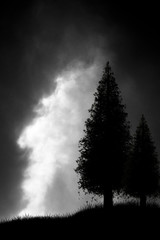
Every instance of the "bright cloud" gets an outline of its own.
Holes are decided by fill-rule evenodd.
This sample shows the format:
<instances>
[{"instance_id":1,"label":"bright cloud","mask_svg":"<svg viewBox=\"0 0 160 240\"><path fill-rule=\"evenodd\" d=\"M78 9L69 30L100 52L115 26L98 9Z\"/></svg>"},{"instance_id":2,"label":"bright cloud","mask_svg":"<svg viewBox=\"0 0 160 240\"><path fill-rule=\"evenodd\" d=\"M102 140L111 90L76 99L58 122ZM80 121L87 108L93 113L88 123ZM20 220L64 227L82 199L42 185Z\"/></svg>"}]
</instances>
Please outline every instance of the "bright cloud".
<instances>
[{"instance_id":1,"label":"bright cloud","mask_svg":"<svg viewBox=\"0 0 160 240\"><path fill-rule=\"evenodd\" d=\"M43 215L47 210L45 204L45 199L48 189L51 189L57 169L68 165L73 166L76 160L72 158L78 155L78 140L82 137L84 125L84 122L88 114L88 110L93 102L93 93L95 90L99 72L99 68L96 63L85 69L82 64L78 64L77 66L68 70L62 72L54 81L56 81L56 88L50 96L41 99L35 109L35 117L31 123L23 130L18 140L18 144L21 149L29 149L28 166L24 174L24 179L22 183L23 199L27 201L27 206L18 214Z\"/></svg>"}]
</instances>

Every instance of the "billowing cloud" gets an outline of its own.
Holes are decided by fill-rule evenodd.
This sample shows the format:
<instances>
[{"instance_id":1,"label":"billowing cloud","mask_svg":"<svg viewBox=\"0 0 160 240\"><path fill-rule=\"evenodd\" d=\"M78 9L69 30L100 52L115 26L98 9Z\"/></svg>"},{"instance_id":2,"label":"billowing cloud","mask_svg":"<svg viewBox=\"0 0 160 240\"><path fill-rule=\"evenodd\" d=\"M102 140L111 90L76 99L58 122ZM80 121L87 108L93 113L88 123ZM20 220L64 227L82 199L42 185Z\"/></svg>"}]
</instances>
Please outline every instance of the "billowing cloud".
<instances>
[{"instance_id":1,"label":"billowing cloud","mask_svg":"<svg viewBox=\"0 0 160 240\"><path fill-rule=\"evenodd\" d=\"M67 69L71 69L79 63L83 61L84 67L88 68L94 63L96 55L97 63L105 54L104 50L106 45L105 39L101 33L98 22L99 16L94 21L94 16L88 11L83 2L77 5L73 2L67 5L59 1L31 1L27 3L19 3L16 1L9 6L4 4L3 12L0 16L2 29L1 33L0 48L1 52L0 59L0 104L1 108L0 119L1 126L0 135L1 158L0 163L0 213L1 217L8 217L16 215L22 209L24 209L25 203L23 199L22 183L24 179L24 175L28 174L26 170L28 166L28 153L19 148L17 141L23 129L31 124L32 120L38 116L33 110L40 100L52 95L56 86L55 79Z\"/></svg>"},{"instance_id":2,"label":"billowing cloud","mask_svg":"<svg viewBox=\"0 0 160 240\"><path fill-rule=\"evenodd\" d=\"M85 67L85 65L80 62L64 71L53 80L56 84L56 88L50 96L41 99L38 105L35 109L36 115L30 125L26 126L19 138L18 143L21 148L29 150L28 162L29 162L24 174L24 179L22 182L23 197L27 204L25 208L20 213L20 215L29 214L33 215L49 213L53 210L53 213L70 211L81 206L82 202L78 202L78 193L77 178L75 178L74 167L78 156L78 143L83 134L83 130L85 118L88 116L88 111L93 101L93 93L96 88L98 75L101 70L100 66L100 62L95 62L89 67ZM47 191L53 187L53 204L58 200L59 204L58 206L54 205L51 209L48 208L46 196L50 195ZM61 181L57 172L59 173L62 178ZM64 193L66 198L64 204ZM63 206L60 210L59 206Z\"/></svg>"}]
</instances>

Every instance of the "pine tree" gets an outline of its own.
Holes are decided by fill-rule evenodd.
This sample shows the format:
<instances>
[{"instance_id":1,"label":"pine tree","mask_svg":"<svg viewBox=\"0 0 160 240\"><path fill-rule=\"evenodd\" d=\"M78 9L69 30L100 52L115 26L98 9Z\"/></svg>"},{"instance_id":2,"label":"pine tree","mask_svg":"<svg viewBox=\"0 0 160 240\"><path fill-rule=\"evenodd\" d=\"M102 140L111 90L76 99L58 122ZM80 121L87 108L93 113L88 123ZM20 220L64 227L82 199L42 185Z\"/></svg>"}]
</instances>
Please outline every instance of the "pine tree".
<instances>
[{"instance_id":1,"label":"pine tree","mask_svg":"<svg viewBox=\"0 0 160 240\"><path fill-rule=\"evenodd\" d=\"M140 199L140 205L142 208L146 207L146 202L147 196L150 196L155 194L158 193L159 170L158 161L158 156L156 152L156 148L152 139L150 131L147 123L144 117L144 115L142 115L140 122L136 130L136 131L133 142L133 147L131 152L131 156L126 166L126 175L125 179L126 185L126 192L132 196L141 198Z\"/></svg>"},{"instance_id":2,"label":"pine tree","mask_svg":"<svg viewBox=\"0 0 160 240\"><path fill-rule=\"evenodd\" d=\"M129 150L130 142L130 123L126 120L127 114L125 111L125 105L122 104L122 98L110 66L108 61L98 86L97 90L94 94L95 98L94 102L89 111L90 116L85 123L85 131L84 129L85 136L80 140L79 145L80 156L77 162L78 165L75 171L80 175L79 183L79 187L86 191L86 192L104 196L104 208L110 208L113 204L113 191L115 190L119 191L121 188L121 182L123 171L123 166Z\"/></svg>"}]
</instances>

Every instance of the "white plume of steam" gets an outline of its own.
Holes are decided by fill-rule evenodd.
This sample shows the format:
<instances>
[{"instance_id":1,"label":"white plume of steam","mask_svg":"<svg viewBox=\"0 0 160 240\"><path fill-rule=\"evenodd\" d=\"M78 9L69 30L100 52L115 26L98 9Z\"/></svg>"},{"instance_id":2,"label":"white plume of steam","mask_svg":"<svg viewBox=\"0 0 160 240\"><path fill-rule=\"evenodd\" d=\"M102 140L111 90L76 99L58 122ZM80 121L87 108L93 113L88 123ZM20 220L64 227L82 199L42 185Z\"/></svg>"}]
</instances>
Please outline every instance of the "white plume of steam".
<instances>
[{"instance_id":1,"label":"white plume of steam","mask_svg":"<svg viewBox=\"0 0 160 240\"><path fill-rule=\"evenodd\" d=\"M88 115L88 111L93 101L93 93L95 90L97 85L97 81L99 78L100 66L96 63L88 67L84 67L82 63L76 64L76 66L62 72L54 81L56 81L56 88L50 96L41 99L35 109L35 117L30 125L26 126L22 132L17 142L20 148L23 149L29 150L28 165L24 175L24 179L22 183L23 200L27 202L27 206L18 214L21 216L25 214L36 215L43 215L47 210L45 204L45 198L47 194L47 190L52 186L57 169L61 167L72 163L75 164L76 159L72 159L74 155L78 156L78 142L83 135L84 121Z\"/></svg>"}]
</instances>

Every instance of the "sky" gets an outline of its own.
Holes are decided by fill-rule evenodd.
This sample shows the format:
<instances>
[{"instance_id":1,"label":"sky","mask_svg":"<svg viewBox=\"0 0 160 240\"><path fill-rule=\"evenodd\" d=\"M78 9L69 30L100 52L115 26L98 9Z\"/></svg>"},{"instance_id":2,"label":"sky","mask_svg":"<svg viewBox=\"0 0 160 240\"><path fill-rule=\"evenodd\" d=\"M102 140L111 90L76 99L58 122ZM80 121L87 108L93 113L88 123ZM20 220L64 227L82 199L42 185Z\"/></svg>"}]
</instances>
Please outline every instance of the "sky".
<instances>
[{"instance_id":1,"label":"sky","mask_svg":"<svg viewBox=\"0 0 160 240\"><path fill-rule=\"evenodd\" d=\"M26 1L15 1L11 3L2 3L0 9L0 24L1 28L0 49L0 135L0 148L1 152L0 163L0 218L6 218L28 213L32 215L61 213L73 211L83 205L89 199L82 194L78 196L77 177L74 170L78 156L78 142L83 135L84 122L88 116L88 111L93 101L93 94L101 77L105 63L109 60L120 89L132 127L133 134L143 112L148 123L159 154L160 154L160 114L159 110L160 94L160 71L159 44L158 7L154 2L141 5L137 3L120 3L114 4L109 1L86 1L82 0L61 1L40 0Z\"/></svg>"}]
</instances>

